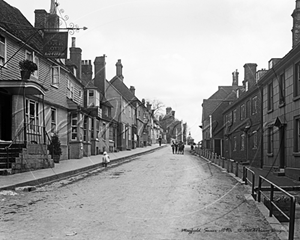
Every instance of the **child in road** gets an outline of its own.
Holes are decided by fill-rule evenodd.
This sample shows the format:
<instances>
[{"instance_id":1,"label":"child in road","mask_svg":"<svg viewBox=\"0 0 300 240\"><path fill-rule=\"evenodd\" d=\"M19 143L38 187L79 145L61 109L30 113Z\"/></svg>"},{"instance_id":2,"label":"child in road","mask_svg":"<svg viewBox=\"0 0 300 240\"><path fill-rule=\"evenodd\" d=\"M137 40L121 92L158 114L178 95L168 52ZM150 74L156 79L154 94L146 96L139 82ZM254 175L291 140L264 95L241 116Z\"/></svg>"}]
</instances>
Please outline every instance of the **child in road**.
<instances>
[{"instance_id":1,"label":"child in road","mask_svg":"<svg viewBox=\"0 0 300 240\"><path fill-rule=\"evenodd\" d=\"M110 158L106 151L103 152L102 163L103 167L107 167L108 163L110 162Z\"/></svg>"}]
</instances>

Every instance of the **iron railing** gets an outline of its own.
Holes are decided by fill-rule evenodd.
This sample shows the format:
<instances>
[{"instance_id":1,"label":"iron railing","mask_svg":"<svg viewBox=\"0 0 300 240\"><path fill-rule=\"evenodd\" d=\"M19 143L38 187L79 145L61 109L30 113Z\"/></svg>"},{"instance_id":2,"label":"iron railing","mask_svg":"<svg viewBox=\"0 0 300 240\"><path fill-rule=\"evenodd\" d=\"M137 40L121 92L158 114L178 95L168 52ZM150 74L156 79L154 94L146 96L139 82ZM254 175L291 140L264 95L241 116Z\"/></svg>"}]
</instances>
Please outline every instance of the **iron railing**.
<instances>
[{"instance_id":1,"label":"iron railing","mask_svg":"<svg viewBox=\"0 0 300 240\"><path fill-rule=\"evenodd\" d=\"M287 219L289 223L289 235L288 240L294 240L295 217L296 201L295 197L280 187L276 185L267 179L261 176L259 176L258 191L258 202L262 201L261 200L261 195L263 195L267 201L269 201L270 204L269 209L269 216L272 217L273 213L273 208L277 209L279 213ZM288 215L278 206L274 200L274 191L279 191L285 195L288 196L290 200L289 213ZM267 183L271 186L270 191L270 197L263 193L262 188L262 183L263 181Z\"/></svg>"},{"instance_id":2,"label":"iron railing","mask_svg":"<svg viewBox=\"0 0 300 240\"><path fill-rule=\"evenodd\" d=\"M13 144L24 144L25 147L27 143L39 144L43 144L45 145L51 141L48 134L47 133L45 127L28 123L19 130L9 145L5 147L7 157L6 160L6 168L9 168L10 162L10 157L9 152L10 154L10 149L12 148ZM26 138L25 136L24 129L26 129Z\"/></svg>"},{"instance_id":3,"label":"iron railing","mask_svg":"<svg viewBox=\"0 0 300 240\"><path fill-rule=\"evenodd\" d=\"M235 177L239 177L239 173L240 173L242 169L242 178L246 185L251 184L251 192L254 199L259 202L261 201L261 195L263 195L270 203L269 213L270 217L273 215L273 208L277 209L282 216L289 222L289 236L288 240L294 240L295 218L296 204L296 200L294 196L287 192L289 190L293 190L294 187L289 188L287 187L282 188L260 175L258 177L258 186L255 186L257 180L255 181L256 176L254 171L249 168L244 166L242 168L240 163L236 161L219 156L215 154L210 154L208 150L198 149L196 147L195 151L198 155L208 159L212 162L227 170L230 173L235 173ZM279 191L288 197L290 202L289 209L289 214L287 214L278 206L274 200L274 191ZM270 197L266 196L263 192L264 189L270 191ZM270 187L262 187L262 183L263 181L270 185Z\"/></svg>"},{"instance_id":4,"label":"iron railing","mask_svg":"<svg viewBox=\"0 0 300 240\"><path fill-rule=\"evenodd\" d=\"M247 167L243 167L243 180L246 186L247 185L250 183L251 187L251 193L252 197L256 200L255 183L255 172L249 168ZM249 175L251 174L251 179Z\"/></svg>"}]
</instances>

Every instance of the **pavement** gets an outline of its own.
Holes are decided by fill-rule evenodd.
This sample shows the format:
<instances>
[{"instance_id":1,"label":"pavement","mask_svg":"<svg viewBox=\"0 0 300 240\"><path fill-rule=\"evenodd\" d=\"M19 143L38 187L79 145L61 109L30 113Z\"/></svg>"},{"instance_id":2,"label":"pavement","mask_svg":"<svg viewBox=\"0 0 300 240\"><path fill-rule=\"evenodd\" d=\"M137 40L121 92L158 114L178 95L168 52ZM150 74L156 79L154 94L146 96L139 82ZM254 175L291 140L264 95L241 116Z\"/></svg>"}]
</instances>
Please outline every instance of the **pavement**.
<instances>
[{"instance_id":1,"label":"pavement","mask_svg":"<svg viewBox=\"0 0 300 240\"><path fill-rule=\"evenodd\" d=\"M270 170L251 166L247 165L239 165L238 172L238 176L236 176L235 166L237 165L233 164L233 172L230 174L239 181L243 182L243 168L246 167L253 171L255 176L254 185L255 190L258 186L259 180L259 175L265 178L279 187L282 188L295 197L296 199L295 220L294 239L300 240L300 182L286 176L279 175L279 174ZM248 193L246 197L249 200L253 200L260 211L264 216L269 223L272 228L276 231L278 236L280 240L284 240L288 239L289 230L289 226L288 222L283 222L278 220L274 215L270 217L269 214L269 209L265 206L263 202L257 202L252 196L252 190L251 188L253 179L252 174L248 170L247 178L250 181L247 187ZM222 162L218 160L210 159L200 156L209 163L213 164L223 170L228 172L228 168L231 173L231 167L230 162L228 165L228 161L225 161L224 168ZM270 184L266 181L262 181L262 188L265 194L270 198ZM280 196L284 196L284 193L276 192L274 196ZM191 154L198 155L194 150Z\"/></svg>"},{"instance_id":2,"label":"pavement","mask_svg":"<svg viewBox=\"0 0 300 240\"><path fill-rule=\"evenodd\" d=\"M61 160L59 163L55 163L54 168L41 169L33 171L26 172L8 175L4 176L0 176L0 190L14 190L18 187L31 186L36 186L41 185L48 182L56 181L62 179L84 172L101 167L102 167L102 155L97 155L95 156L84 157L80 159L75 159ZM111 163L115 162L114 161L127 159L149 153L160 148L167 146L163 144L160 146L157 144L153 144L150 146L124 151L109 153Z\"/></svg>"}]
</instances>

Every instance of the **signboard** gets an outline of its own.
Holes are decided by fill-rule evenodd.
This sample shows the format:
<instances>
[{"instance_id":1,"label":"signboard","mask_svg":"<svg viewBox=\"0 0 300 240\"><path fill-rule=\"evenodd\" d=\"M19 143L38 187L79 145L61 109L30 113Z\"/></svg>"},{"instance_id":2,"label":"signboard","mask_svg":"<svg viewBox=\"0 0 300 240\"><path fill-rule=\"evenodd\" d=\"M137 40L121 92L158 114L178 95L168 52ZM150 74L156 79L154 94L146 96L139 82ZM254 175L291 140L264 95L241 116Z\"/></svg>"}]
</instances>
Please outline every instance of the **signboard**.
<instances>
[{"instance_id":1,"label":"signboard","mask_svg":"<svg viewBox=\"0 0 300 240\"><path fill-rule=\"evenodd\" d=\"M44 46L43 48L44 56L50 58L62 58L66 59L67 58L68 40L68 32L44 32Z\"/></svg>"}]
</instances>

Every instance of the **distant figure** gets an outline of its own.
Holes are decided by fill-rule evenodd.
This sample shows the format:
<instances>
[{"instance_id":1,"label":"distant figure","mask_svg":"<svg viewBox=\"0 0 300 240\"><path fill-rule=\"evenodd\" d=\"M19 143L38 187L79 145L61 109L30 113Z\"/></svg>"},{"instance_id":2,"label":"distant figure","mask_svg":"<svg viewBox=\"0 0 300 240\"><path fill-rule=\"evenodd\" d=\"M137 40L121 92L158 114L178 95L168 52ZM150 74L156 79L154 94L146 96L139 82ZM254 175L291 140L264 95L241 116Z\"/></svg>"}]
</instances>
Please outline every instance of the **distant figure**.
<instances>
[{"instance_id":1,"label":"distant figure","mask_svg":"<svg viewBox=\"0 0 300 240\"><path fill-rule=\"evenodd\" d=\"M184 143L181 141L180 140L178 147L178 153L183 154L184 154Z\"/></svg>"},{"instance_id":2,"label":"distant figure","mask_svg":"<svg viewBox=\"0 0 300 240\"><path fill-rule=\"evenodd\" d=\"M178 142L179 141L175 140L175 151L176 155L178 152L178 148L179 144L178 146Z\"/></svg>"},{"instance_id":3,"label":"distant figure","mask_svg":"<svg viewBox=\"0 0 300 240\"><path fill-rule=\"evenodd\" d=\"M171 142L172 152L174 155L175 149L175 141L173 140Z\"/></svg>"},{"instance_id":4,"label":"distant figure","mask_svg":"<svg viewBox=\"0 0 300 240\"><path fill-rule=\"evenodd\" d=\"M194 150L194 146L192 142L191 147L192 152Z\"/></svg>"},{"instance_id":5,"label":"distant figure","mask_svg":"<svg viewBox=\"0 0 300 240\"><path fill-rule=\"evenodd\" d=\"M162 140L162 138L160 136L158 140L159 142L159 146L161 146Z\"/></svg>"},{"instance_id":6,"label":"distant figure","mask_svg":"<svg viewBox=\"0 0 300 240\"><path fill-rule=\"evenodd\" d=\"M110 158L106 151L103 152L102 163L103 167L107 167L108 163L110 162Z\"/></svg>"}]
</instances>

